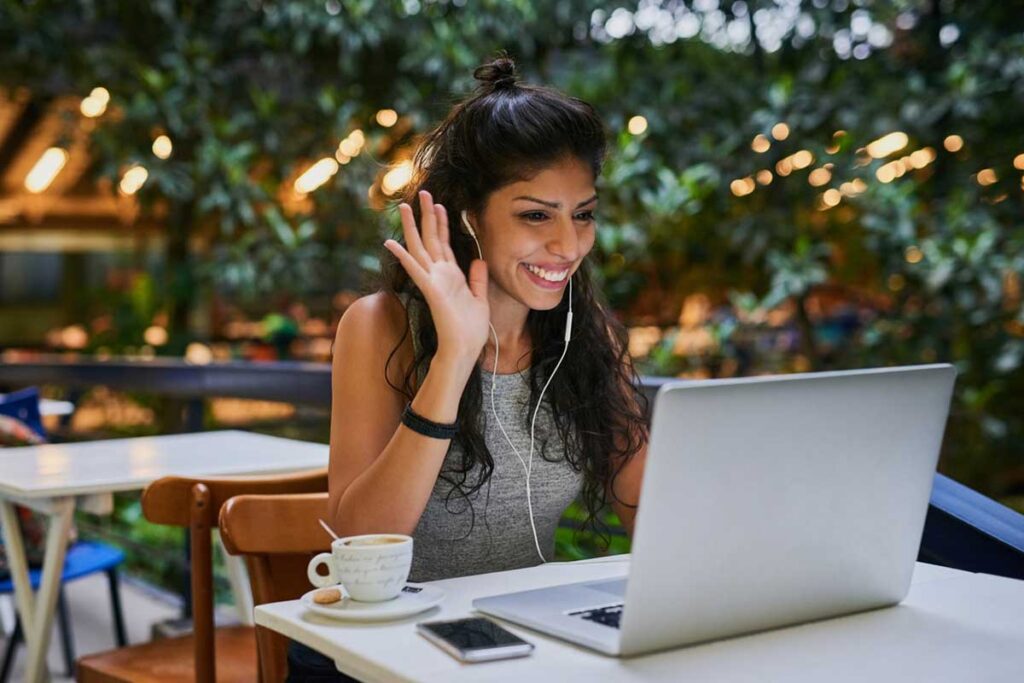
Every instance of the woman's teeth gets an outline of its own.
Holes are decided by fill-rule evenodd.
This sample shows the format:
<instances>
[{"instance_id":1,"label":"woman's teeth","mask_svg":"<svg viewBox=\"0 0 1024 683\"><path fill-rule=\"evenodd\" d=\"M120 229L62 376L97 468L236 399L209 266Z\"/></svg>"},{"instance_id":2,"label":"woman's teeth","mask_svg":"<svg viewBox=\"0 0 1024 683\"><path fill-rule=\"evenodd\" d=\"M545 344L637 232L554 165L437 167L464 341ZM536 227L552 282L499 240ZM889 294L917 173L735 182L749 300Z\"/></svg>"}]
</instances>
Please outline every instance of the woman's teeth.
<instances>
[{"instance_id":1,"label":"woman's teeth","mask_svg":"<svg viewBox=\"0 0 1024 683\"><path fill-rule=\"evenodd\" d=\"M560 282L566 279L569 272L568 270L558 271L547 271L541 268L528 264L524 264L527 269L531 272L545 280L552 282Z\"/></svg>"}]
</instances>

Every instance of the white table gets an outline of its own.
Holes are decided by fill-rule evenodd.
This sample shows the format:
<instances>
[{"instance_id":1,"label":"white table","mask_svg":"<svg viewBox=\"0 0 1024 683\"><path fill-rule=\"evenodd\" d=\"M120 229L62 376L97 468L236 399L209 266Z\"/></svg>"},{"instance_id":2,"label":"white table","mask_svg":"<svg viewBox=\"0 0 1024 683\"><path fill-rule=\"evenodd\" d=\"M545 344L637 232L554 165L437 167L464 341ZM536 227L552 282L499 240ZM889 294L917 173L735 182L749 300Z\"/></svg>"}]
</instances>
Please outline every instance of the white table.
<instances>
[{"instance_id":1,"label":"white table","mask_svg":"<svg viewBox=\"0 0 1024 683\"><path fill-rule=\"evenodd\" d=\"M522 681L539 682L650 681L995 681L1024 680L1024 581L964 572L918 563L909 596L900 606L627 659L611 658L508 623L503 624L537 646L528 658L476 664L461 664L414 632L416 621L466 617L472 613L471 602L476 597L573 581L623 576L629 569L626 561L551 564L534 568L433 582L447 592L444 603L430 611L398 622L372 625L347 624L306 612L296 600L256 607L256 623L295 639L333 658L339 669L366 682L401 681Z\"/></svg>"},{"instance_id":2,"label":"white table","mask_svg":"<svg viewBox=\"0 0 1024 683\"><path fill-rule=\"evenodd\" d=\"M15 597L25 636L27 654L26 681L33 683L47 678L45 658L66 550L66 541L75 507L99 514L110 514L114 492L138 490L160 477L171 475L191 477L265 475L326 467L328 460L328 446L237 431L218 431L198 433L0 449L0 507L10 567L15 586ZM50 516L39 592L34 595L30 585L23 541L13 505L20 504Z\"/></svg>"}]
</instances>

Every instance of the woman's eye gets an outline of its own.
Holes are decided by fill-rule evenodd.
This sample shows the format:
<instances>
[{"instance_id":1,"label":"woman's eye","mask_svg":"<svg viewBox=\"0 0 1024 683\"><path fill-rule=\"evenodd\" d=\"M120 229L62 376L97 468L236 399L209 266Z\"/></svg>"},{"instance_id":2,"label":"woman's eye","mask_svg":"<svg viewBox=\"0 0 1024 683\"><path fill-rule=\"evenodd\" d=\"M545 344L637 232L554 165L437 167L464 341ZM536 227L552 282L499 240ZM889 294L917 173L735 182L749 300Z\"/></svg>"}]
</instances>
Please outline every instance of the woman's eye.
<instances>
[{"instance_id":1,"label":"woman's eye","mask_svg":"<svg viewBox=\"0 0 1024 683\"><path fill-rule=\"evenodd\" d=\"M541 221L546 219L547 215L542 212L529 212L520 215L525 219L531 221ZM582 212L576 215L576 220L590 221L594 221L594 212L590 211Z\"/></svg>"}]
</instances>

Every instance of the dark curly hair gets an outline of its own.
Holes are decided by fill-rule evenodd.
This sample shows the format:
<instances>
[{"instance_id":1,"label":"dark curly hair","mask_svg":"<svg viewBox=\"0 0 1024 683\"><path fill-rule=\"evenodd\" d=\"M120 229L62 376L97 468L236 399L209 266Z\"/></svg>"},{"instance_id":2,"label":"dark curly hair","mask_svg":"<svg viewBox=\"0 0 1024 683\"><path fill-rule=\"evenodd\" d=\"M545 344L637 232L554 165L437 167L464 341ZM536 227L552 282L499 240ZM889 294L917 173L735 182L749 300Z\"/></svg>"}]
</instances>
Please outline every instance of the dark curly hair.
<instances>
[{"instance_id":1,"label":"dark curly hair","mask_svg":"<svg viewBox=\"0 0 1024 683\"><path fill-rule=\"evenodd\" d=\"M600 174L606 152L605 131L601 120L590 104L549 88L519 83L513 61L504 53L473 71L479 85L468 98L455 104L444 120L421 140L413 159L414 175L400 199L411 206L418 225L420 220L417 192L426 189L448 212L451 247L464 273L477 254L473 238L457 227L462 209L481 216L490 194L503 186L527 178L569 156L580 160L592 170L595 181ZM573 339L557 378L546 394L554 421L566 449L562 454L540 453L548 460L566 459L584 478L582 498L587 511L586 524L608 539L598 513L609 503L607 493L623 465L646 443L647 400L638 387L636 373L628 353L626 329L613 317L593 283L587 259L573 276ZM454 470L445 467L440 476L452 484L448 499L457 494L467 497L487 483L495 465L481 432L482 380L478 366L467 383L458 408L459 433L455 438L464 455ZM389 383L411 401L417 384L437 349L437 336L425 298L390 252L383 252L383 291L404 296L418 335L414 359L399 387ZM568 297L550 311L530 310L526 323L533 345L530 371L531 405L535 405L541 390L561 354ZM410 332L409 327L389 357L388 368Z\"/></svg>"}]
</instances>

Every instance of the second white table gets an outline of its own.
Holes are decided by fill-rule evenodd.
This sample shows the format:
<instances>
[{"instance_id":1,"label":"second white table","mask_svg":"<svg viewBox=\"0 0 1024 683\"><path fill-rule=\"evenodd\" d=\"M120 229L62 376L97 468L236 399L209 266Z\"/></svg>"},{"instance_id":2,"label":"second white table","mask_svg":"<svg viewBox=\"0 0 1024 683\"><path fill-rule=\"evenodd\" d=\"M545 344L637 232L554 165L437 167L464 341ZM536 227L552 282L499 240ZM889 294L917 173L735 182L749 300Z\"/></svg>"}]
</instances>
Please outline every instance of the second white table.
<instances>
[{"instance_id":1,"label":"second white table","mask_svg":"<svg viewBox=\"0 0 1024 683\"><path fill-rule=\"evenodd\" d=\"M270 475L326 467L329 448L325 445L231 430L223 431L0 449L0 508L17 607L24 629L27 655L26 680L33 683L46 677L45 657L65 555L67 537L75 506L101 514L111 511L113 492L139 490L158 478L172 475L190 477ZM21 504L50 516L41 579L37 595L31 589L21 532L13 505Z\"/></svg>"}]
</instances>

